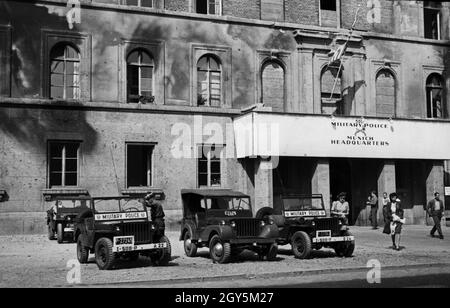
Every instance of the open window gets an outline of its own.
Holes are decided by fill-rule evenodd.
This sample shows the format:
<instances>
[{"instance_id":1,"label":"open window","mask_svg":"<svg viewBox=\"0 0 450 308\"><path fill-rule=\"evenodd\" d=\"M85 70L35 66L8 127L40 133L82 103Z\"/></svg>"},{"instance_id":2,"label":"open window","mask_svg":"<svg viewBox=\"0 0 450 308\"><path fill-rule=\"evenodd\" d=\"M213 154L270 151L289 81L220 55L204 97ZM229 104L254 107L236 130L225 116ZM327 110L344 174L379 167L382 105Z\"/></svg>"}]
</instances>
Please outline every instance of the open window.
<instances>
[{"instance_id":1,"label":"open window","mask_svg":"<svg viewBox=\"0 0 450 308\"><path fill-rule=\"evenodd\" d=\"M326 27L337 27L338 23L338 13L337 0L320 0L320 25Z\"/></svg>"},{"instance_id":2,"label":"open window","mask_svg":"<svg viewBox=\"0 0 450 308\"><path fill-rule=\"evenodd\" d=\"M443 93L444 95L443 86L443 79L441 75L437 73L432 73L434 74L429 75L426 82L426 87L427 109L427 118L443 118L444 116Z\"/></svg>"},{"instance_id":3,"label":"open window","mask_svg":"<svg viewBox=\"0 0 450 308\"><path fill-rule=\"evenodd\" d=\"M195 0L195 12L200 14L215 15L221 15L222 11L222 1L220 0Z\"/></svg>"},{"instance_id":4,"label":"open window","mask_svg":"<svg viewBox=\"0 0 450 308\"><path fill-rule=\"evenodd\" d=\"M152 181L153 173L153 158L154 144L136 143L130 143L126 145L126 161L127 179L126 177L127 188L136 187L151 187L153 180Z\"/></svg>"},{"instance_id":5,"label":"open window","mask_svg":"<svg viewBox=\"0 0 450 308\"><path fill-rule=\"evenodd\" d=\"M131 6L146 7L150 7L150 8L154 7L154 0L123 0L123 4L126 5Z\"/></svg>"},{"instance_id":6,"label":"open window","mask_svg":"<svg viewBox=\"0 0 450 308\"><path fill-rule=\"evenodd\" d=\"M127 85L128 89L127 94L129 103L154 103L154 60L146 50L142 49L135 49L127 56Z\"/></svg>"},{"instance_id":7,"label":"open window","mask_svg":"<svg viewBox=\"0 0 450 308\"><path fill-rule=\"evenodd\" d=\"M429 39L433 39L440 40L441 38L441 12L442 4L438 2L428 1L424 1L424 37Z\"/></svg>"}]
</instances>

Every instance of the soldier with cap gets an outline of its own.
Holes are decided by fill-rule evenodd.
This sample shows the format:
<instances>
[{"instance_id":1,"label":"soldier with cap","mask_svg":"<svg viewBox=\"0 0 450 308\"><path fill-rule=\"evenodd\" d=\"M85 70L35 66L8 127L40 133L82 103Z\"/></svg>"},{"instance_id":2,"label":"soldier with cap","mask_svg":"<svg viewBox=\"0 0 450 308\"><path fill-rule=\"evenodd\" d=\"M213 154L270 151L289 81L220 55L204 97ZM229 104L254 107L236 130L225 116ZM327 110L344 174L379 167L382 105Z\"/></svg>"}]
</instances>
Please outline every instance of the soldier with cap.
<instances>
[{"instance_id":1,"label":"soldier with cap","mask_svg":"<svg viewBox=\"0 0 450 308\"><path fill-rule=\"evenodd\" d=\"M151 219L156 225L161 235L164 235L165 227L165 219L164 221L165 214L162 205L157 201L156 200L156 195L153 193L149 193L151 194L146 195L144 199L144 204L145 206L150 208Z\"/></svg>"}]
</instances>

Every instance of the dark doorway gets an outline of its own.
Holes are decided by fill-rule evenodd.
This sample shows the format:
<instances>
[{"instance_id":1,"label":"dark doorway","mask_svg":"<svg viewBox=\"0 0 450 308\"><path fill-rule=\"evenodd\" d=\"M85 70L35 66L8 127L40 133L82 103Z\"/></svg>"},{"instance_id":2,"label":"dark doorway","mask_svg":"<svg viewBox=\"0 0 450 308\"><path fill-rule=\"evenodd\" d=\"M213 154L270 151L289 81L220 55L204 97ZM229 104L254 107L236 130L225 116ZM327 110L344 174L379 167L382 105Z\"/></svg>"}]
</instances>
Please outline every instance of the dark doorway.
<instances>
[{"instance_id":1,"label":"dark doorway","mask_svg":"<svg viewBox=\"0 0 450 308\"><path fill-rule=\"evenodd\" d=\"M345 158L338 158L334 159L330 159L330 186L331 200L330 204L337 199L337 195L343 192L347 192L347 201L350 203L352 200L352 193L351 168L349 160ZM349 221L352 225L355 220L353 216L352 210L350 210ZM352 209L351 203L349 208Z\"/></svg>"}]
</instances>

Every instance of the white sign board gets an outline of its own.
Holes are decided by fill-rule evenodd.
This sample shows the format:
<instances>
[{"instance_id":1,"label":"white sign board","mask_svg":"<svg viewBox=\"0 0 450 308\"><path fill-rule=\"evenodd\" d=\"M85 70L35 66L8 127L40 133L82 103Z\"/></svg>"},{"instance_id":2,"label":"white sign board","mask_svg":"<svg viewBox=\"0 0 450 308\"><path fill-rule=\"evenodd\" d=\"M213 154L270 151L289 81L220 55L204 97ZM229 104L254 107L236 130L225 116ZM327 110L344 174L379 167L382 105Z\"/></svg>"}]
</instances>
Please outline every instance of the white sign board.
<instances>
[{"instance_id":1,"label":"white sign board","mask_svg":"<svg viewBox=\"0 0 450 308\"><path fill-rule=\"evenodd\" d=\"M445 196L450 196L450 187L445 187Z\"/></svg>"},{"instance_id":2,"label":"white sign board","mask_svg":"<svg viewBox=\"0 0 450 308\"><path fill-rule=\"evenodd\" d=\"M421 159L444 160L450 159L450 122L425 120L381 119L372 118L368 119L352 117L335 117L319 115L277 114L259 112L254 112L235 119L234 124L237 154L238 158L257 156L325 157L371 158L398 159Z\"/></svg>"}]
</instances>

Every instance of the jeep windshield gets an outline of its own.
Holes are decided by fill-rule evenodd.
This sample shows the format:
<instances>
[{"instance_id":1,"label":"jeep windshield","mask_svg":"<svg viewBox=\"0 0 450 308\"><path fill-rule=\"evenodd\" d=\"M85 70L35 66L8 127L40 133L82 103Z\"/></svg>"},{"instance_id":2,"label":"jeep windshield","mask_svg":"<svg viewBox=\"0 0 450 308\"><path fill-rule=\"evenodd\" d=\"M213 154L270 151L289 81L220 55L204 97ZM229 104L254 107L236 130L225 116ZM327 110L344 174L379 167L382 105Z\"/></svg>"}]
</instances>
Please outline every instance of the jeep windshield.
<instances>
[{"instance_id":1,"label":"jeep windshield","mask_svg":"<svg viewBox=\"0 0 450 308\"><path fill-rule=\"evenodd\" d=\"M285 217L313 216L325 216L326 214L323 203L322 196L286 196L282 198L283 202L284 210Z\"/></svg>"},{"instance_id":2,"label":"jeep windshield","mask_svg":"<svg viewBox=\"0 0 450 308\"><path fill-rule=\"evenodd\" d=\"M146 209L143 204L137 199L94 199L94 208L96 213L109 213L130 212L146 212Z\"/></svg>"},{"instance_id":3,"label":"jeep windshield","mask_svg":"<svg viewBox=\"0 0 450 308\"><path fill-rule=\"evenodd\" d=\"M233 197L218 197L214 198L205 198L207 209L212 210L237 210L250 211L251 209L250 200L249 198Z\"/></svg>"},{"instance_id":4,"label":"jeep windshield","mask_svg":"<svg viewBox=\"0 0 450 308\"><path fill-rule=\"evenodd\" d=\"M60 209L71 209L88 208L89 206L89 200L78 200L74 199L76 200L58 200L57 203L57 208Z\"/></svg>"}]
</instances>

